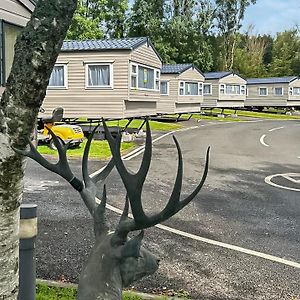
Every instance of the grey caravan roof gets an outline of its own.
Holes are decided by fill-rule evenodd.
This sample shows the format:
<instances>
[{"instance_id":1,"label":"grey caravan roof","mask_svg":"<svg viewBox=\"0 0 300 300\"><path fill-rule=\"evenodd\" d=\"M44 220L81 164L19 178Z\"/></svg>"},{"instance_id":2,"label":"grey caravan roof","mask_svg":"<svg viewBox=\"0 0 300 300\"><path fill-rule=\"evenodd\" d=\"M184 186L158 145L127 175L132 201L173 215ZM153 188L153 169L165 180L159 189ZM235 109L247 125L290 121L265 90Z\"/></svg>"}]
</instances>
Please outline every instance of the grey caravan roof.
<instances>
[{"instance_id":1,"label":"grey caravan roof","mask_svg":"<svg viewBox=\"0 0 300 300\"><path fill-rule=\"evenodd\" d=\"M232 74L234 74L233 72L229 71L223 71L221 72L212 72L204 73L205 79L220 79Z\"/></svg>"},{"instance_id":2,"label":"grey caravan roof","mask_svg":"<svg viewBox=\"0 0 300 300\"><path fill-rule=\"evenodd\" d=\"M127 50L131 51L141 46L147 42L153 49L160 60L162 60L159 54L151 42L149 38L145 37L135 37L131 38L110 39L94 40L81 40L83 41L75 40L64 40L61 50L63 52L67 52L90 51L104 51L123 50Z\"/></svg>"},{"instance_id":3,"label":"grey caravan roof","mask_svg":"<svg viewBox=\"0 0 300 300\"><path fill-rule=\"evenodd\" d=\"M195 68L198 72L204 76L204 74L192 63L187 63L183 64L166 64L162 66L161 74L180 74L187 70L191 68Z\"/></svg>"},{"instance_id":4,"label":"grey caravan roof","mask_svg":"<svg viewBox=\"0 0 300 300\"><path fill-rule=\"evenodd\" d=\"M289 76L285 77L279 77L261 78L253 78L247 79L247 84L251 85L262 84L266 84L283 83L289 83L297 79L299 77L295 76Z\"/></svg>"}]
</instances>

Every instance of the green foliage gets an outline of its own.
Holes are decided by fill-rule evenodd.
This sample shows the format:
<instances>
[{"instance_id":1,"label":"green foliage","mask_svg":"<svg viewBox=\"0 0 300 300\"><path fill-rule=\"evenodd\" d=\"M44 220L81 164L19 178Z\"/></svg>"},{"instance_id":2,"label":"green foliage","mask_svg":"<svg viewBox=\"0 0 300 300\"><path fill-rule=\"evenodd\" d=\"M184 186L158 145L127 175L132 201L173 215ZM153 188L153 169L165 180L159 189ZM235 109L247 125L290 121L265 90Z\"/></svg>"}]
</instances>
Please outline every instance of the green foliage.
<instances>
[{"instance_id":1,"label":"green foliage","mask_svg":"<svg viewBox=\"0 0 300 300\"><path fill-rule=\"evenodd\" d=\"M109 158L111 156L111 152L107 141L93 141L90 149L89 156L90 158L105 159ZM72 148L68 149L67 154L68 157L81 157L83 156L84 148L86 144L86 139L80 146L76 148ZM47 145L39 145L38 148L39 153L49 155L57 155L57 151L55 150L50 149ZM128 151L134 148L135 144L131 142L121 143L121 152Z\"/></svg>"},{"instance_id":2,"label":"green foliage","mask_svg":"<svg viewBox=\"0 0 300 300\"><path fill-rule=\"evenodd\" d=\"M117 38L123 37L125 33L126 13L128 9L128 0L122 0L118 1L112 0L82 0L78 2L77 10L74 15L73 20L67 35L67 39L75 39L79 40L90 39L99 39L104 37Z\"/></svg>"},{"instance_id":3,"label":"green foliage","mask_svg":"<svg viewBox=\"0 0 300 300\"><path fill-rule=\"evenodd\" d=\"M208 0L194 1L162 1L164 0L154 1L136 0L132 8L129 20L129 36L146 36L150 37L165 63L177 63L194 62L202 71L210 70L213 64L212 52L212 48L209 42L208 35L209 29L212 25L212 8Z\"/></svg>"},{"instance_id":4,"label":"green foliage","mask_svg":"<svg viewBox=\"0 0 300 300\"><path fill-rule=\"evenodd\" d=\"M37 285L36 294L36 300L75 300L76 298L77 291L75 288L71 288L51 287L43 284L39 284ZM131 292L124 292L123 295L123 300L142 300L145 299ZM156 300L167 300L167 298L163 297L157 297Z\"/></svg>"},{"instance_id":5,"label":"green foliage","mask_svg":"<svg viewBox=\"0 0 300 300\"><path fill-rule=\"evenodd\" d=\"M261 77L266 74L266 67L264 63L264 54L266 49L266 45L264 40L252 34L251 35L251 29L246 35L242 36L243 35L238 35L239 43L235 52L233 67L234 70L238 70L240 74L246 78Z\"/></svg>"},{"instance_id":6,"label":"green foliage","mask_svg":"<svg viewBox=\"0 0 300 300\"><path fill-rule=\"evenodd\" d=\"M222 52L221 59L221 63L219 67L222 70L231 70L233 69L235 49L237 42L238 36L238 32L241 26L241 23L244 18L245 12L247 7L251 4L255 4L257 0L215 0L216 6L215 12L216 26L221 37L221 45Z\"/></svg>"},{"instance_id":7,"label":"green foliage","mask_svg":"<svg viewBox=\"0 0 300 300\"><path fill-rule=\"evenodd\" d=\"M273 58L270 68L270 72L272 76L279 76L300 75L300 39L297 33L297 29L294 30L290 30L282 32L277 34L277 36L274 41L272 54Z\"/></svg>"},{"instance_id":8,"label":"green foliage","mask_svg":"<svg viewBox=\"0 0 300 300\"><path fill-rule=\"evenodd\" d=\"M201 0L197 1L191 0L136 0L132 2L127 0L116 1L112 0L80 0L67 36L68 39L90 39L146 36L150 38L161 57L164 63L195 63L203 72L210 71L233 70L246 77L262 77L296 75L300 74L300 50L299 32L295 29L279 33L275 38L269 35L256 35L250 30L244 34L240 33L241 24L247 9L250 5L255 5L256 0ZM132 4L129 10L129 3Z\"/></svg>"},{"instance_id":9,"label":"green foliage","mask_svg":"<svg viewBox=\"0 0 300 300\"><path fill-rule=\"evenodd\" d=\"M99 23L100 25L100 20L98 17L96 18L89 17L88 10L88 8L84 5L82 3L78 3L77 9L73 17L73 19L71 25L67 34L66 39L73 40L81 40L96 39L100 39L104 37L104 34L100 28Z\"/></svg>"}]
</instances>

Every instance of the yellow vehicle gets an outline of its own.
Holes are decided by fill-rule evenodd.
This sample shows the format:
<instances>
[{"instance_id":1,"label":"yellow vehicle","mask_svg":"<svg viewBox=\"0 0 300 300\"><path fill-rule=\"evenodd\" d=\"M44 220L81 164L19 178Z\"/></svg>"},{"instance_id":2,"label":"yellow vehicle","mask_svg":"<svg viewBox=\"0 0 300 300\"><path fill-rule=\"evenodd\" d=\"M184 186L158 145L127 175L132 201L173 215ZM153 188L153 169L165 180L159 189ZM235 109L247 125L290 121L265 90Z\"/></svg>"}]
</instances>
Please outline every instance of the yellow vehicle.
<instances>
[{"instance_id":1,"label":"yellow vehicle","mask_svg":"<svg viewBox=\"0 0 300 300\"><path fill-rule=\"evenodd\" d=\"M54 133L59 138L66 143L70 143L70 147L75 147L79 146L82 142L84 138L84 134L80 126L76 125L62 124L56 124L61 121L63 117L63 108L59 107L54 110L51 117L39 118L37 128L37 138L38 142L49 143L50 148L56 149L51 136L47 128L50 128Z\"/></svg>"}]
</instances>

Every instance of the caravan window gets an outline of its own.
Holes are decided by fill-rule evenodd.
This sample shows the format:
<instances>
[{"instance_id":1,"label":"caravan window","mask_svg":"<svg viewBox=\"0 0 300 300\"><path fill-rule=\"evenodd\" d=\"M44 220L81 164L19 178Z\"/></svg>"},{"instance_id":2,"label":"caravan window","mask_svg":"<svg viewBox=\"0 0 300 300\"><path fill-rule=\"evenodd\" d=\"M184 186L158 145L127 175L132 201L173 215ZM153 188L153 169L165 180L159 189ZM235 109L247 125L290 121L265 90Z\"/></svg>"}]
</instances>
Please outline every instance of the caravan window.
<instances>
[{"instance_id":1,"label":"caravan window","mask_svg":"<svg viewBox=\"0 0 300 300\"><path fill-rule=\"evenodd\" d=\"M111 88L113 87L112 70L112 64L87 64L86 67L86 87L89 88Z\"/></svg>"},{"instance_id":2,"label":"caravan window","mask_svg":"<svg viewBox=\"0 0 300 300\"><path fill-rule=\"evenodd\" d=\"M273 91L274 95L277 96L282 96L283 94L283 88L281 87L275 87Z\"/></svg>"},{"instance_id":3,"label":"caravan window","mask_svg":"<svg viewBox=\"0 0 300 300\"><path fill-rule=\"evenodd\" d=\"M268 94L268 89L265 87L260 87L259 90L259 96L267 96Z\"/></svg>"},{"instance_id":4,"label":"caravan window","mask_svg":"<svg viewBox=\"0 0 300 300\"><path fill-rule=\"evenodd\" d=\"M48 87L51 88L67 88L67 66L65 65L55 65L52 71L50 78Z\"/></svg>"},{"instance_id":5,"label":"caravan window","mask_svg":"<svg viewBox=\"0 0 300 300\"><path fill-rule=\"evenodd\" d=\"M160 86L160 94L163 95L167 95L169 94L168 81L161 81Z\"/></svg>"},{"instance_id":6,"label":"caravan window","mask_svg":"<svg viewBox=\"0 0 300 300\"><path fill-rule=\"evenodd\" d=\"M131 88L133 89L135 88L145 90L154 90L159 91L160 89L160 70L138 64L134 63L131 63Z\"/></svg>"},{"instance_id":7,"label":"caravan window","mask_svg":"<svg viewBox=\"0 0 300 300\"><path fill-rule=\"evenodd\" d=\"M2 21L2 24L0 21L0 26L1 26L3 30L2 34L3 36L1 40L0 38L1 53L0 55L2 59L1 59L0 63L1 69L0 76L1 74L1 84L5 84L6 81L10 73L14 57L14 47L17 37L21 31L21 27L20 27L6 23L6 22Z\"/></svg>"}]
</instances>

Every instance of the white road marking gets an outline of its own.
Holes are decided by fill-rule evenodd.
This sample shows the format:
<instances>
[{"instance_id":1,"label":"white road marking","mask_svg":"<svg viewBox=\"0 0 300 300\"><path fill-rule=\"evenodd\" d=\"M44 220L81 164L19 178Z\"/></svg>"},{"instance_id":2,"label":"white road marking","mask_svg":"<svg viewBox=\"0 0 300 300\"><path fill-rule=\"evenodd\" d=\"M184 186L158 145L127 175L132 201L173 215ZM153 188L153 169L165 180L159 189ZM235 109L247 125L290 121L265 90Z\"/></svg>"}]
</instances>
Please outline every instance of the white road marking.
<instances>
[{"instance_id":1,"label":"white road marking","mask_svg":"<svg viewBox=\"0 0 300 300\"><path fill-rule=\"evenodd\" d=\"M258 257L274 262L282 264L300 269L300 263L295 262L271 255L256 251L237 246L202 237L192 234L166 226L158 223L155 227L156 227L161 229L178 235L195 240L209 244L227 249L243 253L249 255ZM123 211L108 204L105 206L110 210L116 213L122 215ZM129 218L133 218L132 214L129 214ZM97 203L101 203L100 202L99 198L97 202Z\"/></svg>"},{"instance_id":2,"label":"white road marking","mask_svg":"<svg viewBox=\"0 0 300 300\"><path fill-rule=\"evenodd\" d=\"M278 127L276 128L270 129L269 132L271 132L285 128L283 127Z\"/></svg>"},{"instance_id":3,"label":"white road marking","mask_svg":"<svg viewBox=\"0 0 300 300\"><path fill-rule=\"evenodd\" d=\"M259 257L267 260L282 264L300 269L300 263L299 263L281 258L271 255L256 251L229 244L205 238L192 234L179 230L161 224L157 224L156 227L178 235L209 244L220 247L239 252L253 256ZM108 204L105 206L110 210L116 213L122 215L123 211ZM136 156L136 151L132 151L132 153L127 154L128 160ZM171 132L160 137L156 139L156 141L173 133L175 133ZM257 121L246 121L240 123L251 122L259 122L264 120ZM96 202L100 204L100 200L96 198ZM145 146L141 146L138 150L139 151ZM97 172L93 173L96 174L101 171L104 167ZM129 217L132 218L132 214L129 214ZM197 128L195 125L192 129ZM219 123L211 124L209 125L214 125ZM206 125L201 124L201 127ZM272 181L270 185L273 185ZM133 154L134 156L129 157Z\"/></svg>"},{"instance_id":4,"label":"white road marking","mask_svg":"<svg viewBox=\"0 0 300 300\"><path fill-rule=\"evenodd\" d=\"M290 176L293 176L290 174L293 174L295 176L296 173L286 173L288 174L278 174L267 176L264 181L268 184L275 187L279 188L293 191L300 192L300 189L294 188L289 187L280 185L273 182L272 181L273 178L275 177L279 177L279 176L287 178L289 180L290 180ZM300 177L300 174L298 174L299 175Z\"/></svg>"},{"instance_id":5,"label":"white road marking","mask_svg":"<svg viewBox=\"0 0 300 300\"><path fill-rule=\"evenodd\" d=\"M260 139L260 143L266 147L269 147L269 145L264 142L264 140L266 136L265 134L263 135L262 135Z\"/></svg>"}]
</instances>

